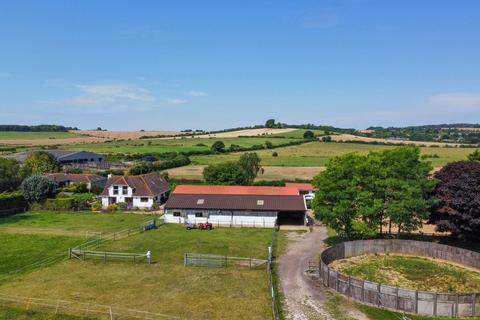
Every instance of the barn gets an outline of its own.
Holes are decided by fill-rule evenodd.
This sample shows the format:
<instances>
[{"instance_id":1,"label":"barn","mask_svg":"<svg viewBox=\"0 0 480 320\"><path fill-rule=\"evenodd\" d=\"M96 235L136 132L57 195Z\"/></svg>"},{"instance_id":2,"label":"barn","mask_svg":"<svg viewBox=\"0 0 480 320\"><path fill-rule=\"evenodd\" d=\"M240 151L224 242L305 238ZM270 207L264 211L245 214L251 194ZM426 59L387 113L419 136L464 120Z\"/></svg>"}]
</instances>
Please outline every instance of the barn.
<instances>
[{"instance_id":1,"label":"barn","mask_svg":"<svg viewBox=\"0 0 480 320\"><path fill-rule=\"evenodd\" d=\"M272 227L283 224L304 225L306 221L306 214L307 208L304 196L296 186L275 187L257 186L228 186L206 185L179 185L171 194L165 206L165 223L181 223L190 222L195 223L210 222L216 225L230 225L254 227Z\"/></svg>"}]
</instances>

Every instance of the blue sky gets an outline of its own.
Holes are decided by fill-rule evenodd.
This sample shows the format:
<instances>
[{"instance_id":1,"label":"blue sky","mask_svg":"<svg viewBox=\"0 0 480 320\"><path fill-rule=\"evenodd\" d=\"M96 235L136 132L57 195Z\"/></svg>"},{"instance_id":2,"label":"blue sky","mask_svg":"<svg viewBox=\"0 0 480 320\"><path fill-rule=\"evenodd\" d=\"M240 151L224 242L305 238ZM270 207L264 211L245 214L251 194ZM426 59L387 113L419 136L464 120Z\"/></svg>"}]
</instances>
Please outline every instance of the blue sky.
<instances>
[{"instance_id":1,"label":"blue sky","mask_svg":"<svg viewBox=\"0 0 480 320\"><path fill-rule=\"evenodd\" d=\"M387 1L381 0L321 1L248 0L136 1L115 0L109 1L34 1L2 0L0 7L0 124L30 124L51 123L90 128L101 127L120 130L157 129L214 129L259 124L270 118L289 123L311 123L360 128L372 125L410 125L459 122L480 122L480 0L410 0Z\"/></svg>"}]
</instances>

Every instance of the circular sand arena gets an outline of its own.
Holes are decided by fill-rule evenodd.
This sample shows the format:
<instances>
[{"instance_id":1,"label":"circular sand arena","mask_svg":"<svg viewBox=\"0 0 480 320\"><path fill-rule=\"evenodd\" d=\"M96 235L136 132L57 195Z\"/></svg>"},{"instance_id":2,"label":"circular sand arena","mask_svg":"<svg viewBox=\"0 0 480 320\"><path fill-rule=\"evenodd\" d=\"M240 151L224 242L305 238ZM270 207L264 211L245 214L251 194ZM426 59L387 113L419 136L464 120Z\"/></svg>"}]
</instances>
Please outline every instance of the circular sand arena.
<instances>
[{"instance_id":1,"label":"circular sand arena","mask_svg":"<svg viewBox=\"0 0 480 320\"><path fill-rule=\"evenodd\" d=\"M480 253L454 247L428 242L405 240L361 240L341 243L322 252L320 264L320 274L323 284L354 300L403 312L414 313L437 316L464 317L480 315Z\"/></svg>"}]
</instances>

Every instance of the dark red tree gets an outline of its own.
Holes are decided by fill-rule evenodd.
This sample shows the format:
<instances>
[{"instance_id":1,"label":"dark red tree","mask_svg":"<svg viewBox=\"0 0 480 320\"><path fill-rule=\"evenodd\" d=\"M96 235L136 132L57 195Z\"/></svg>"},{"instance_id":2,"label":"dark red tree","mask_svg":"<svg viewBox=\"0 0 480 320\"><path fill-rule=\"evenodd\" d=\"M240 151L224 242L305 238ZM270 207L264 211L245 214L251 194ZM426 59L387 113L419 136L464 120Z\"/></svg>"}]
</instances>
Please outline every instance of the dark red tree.
<instances>
[{"instance_id":1,"label":"dark red tree","mask_svg":"<svg viewBox=\"0 0 480 320\"><path fill-rule=\"evenodd\" d=\"M439 181L435 191L436 197L440 200L432 215L431 220L436 223L438 231L450 231L454 236L467 239L480 239L480 163L472 161L459 161L447 165L434 175Z\"/></svg>"}]
</instances>

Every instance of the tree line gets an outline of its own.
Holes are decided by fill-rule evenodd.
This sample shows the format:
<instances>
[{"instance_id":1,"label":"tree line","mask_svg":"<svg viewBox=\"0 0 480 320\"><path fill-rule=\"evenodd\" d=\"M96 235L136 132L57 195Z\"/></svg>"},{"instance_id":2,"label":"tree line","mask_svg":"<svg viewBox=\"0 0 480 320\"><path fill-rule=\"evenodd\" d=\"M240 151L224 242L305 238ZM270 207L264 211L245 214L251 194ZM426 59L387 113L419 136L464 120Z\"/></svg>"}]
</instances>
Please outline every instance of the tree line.
<instances>
[{"instance_id":1,"label":"tree line","mask_svg":"<svg viewBox=\"0 0 480 320\"><path fill-rule=\"evenodd\" d=\"M9 131L32 132L66 132L70 130L78 130L78 128L76 127L69 127L58 125L35 125L31 126L27 125L0 125L0 131L5 132Z\"/></svg>"}]
</instances>

